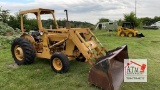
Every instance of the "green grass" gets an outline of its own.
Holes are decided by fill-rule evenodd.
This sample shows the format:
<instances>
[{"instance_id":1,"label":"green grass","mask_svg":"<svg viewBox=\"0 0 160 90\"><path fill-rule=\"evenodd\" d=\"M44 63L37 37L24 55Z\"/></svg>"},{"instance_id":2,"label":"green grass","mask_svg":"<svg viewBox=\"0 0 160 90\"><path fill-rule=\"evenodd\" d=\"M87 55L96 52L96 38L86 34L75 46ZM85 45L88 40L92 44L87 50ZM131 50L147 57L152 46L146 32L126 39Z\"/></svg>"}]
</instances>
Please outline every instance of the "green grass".
<instances>
[{"instance_id":1,"label":"green grass","mask_svg":"<svg viewBox=\"0 0 160 90\"><path fill-rule=\"evenodd\" d=\"M54 90L86 90L97 90L98 88L92 85L88 84L88 74L90 67L88 63L84 63L75 61L71 61L70 64L70 71L64 74L57 74L52 71L49 62L49 60L43 59L36 59L34 63L30 65L23 65L16 68L11 68L9 65L14 63L14 61L12 57L11 58L10 46L6 46L9 48L0 48L0 89L3 90ZM159 90L160 88L160 34L160 30L139 30L139 32L142 32L145 36L145 38L136 38L120 37L116 36L116 32L108 32L104 31L100 30L102 31L94 31L94 32L97 37L105 47L109 50L110 50L122 45L127 44L128 46L129 57L133 59L148 59L148 82L146 83L122 83L121 88L121 90L152 90L150 89Z\"/></svg>"}]
</instances>

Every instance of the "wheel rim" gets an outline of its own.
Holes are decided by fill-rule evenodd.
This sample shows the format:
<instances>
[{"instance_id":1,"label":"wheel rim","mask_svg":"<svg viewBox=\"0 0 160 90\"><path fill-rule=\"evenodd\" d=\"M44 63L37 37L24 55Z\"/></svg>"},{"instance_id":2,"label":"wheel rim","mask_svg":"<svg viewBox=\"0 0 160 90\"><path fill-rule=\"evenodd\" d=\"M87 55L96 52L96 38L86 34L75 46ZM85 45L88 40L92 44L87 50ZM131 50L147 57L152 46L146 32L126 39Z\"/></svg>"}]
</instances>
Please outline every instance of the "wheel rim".
<instances>
[{"instance_id":1,"label":"wheel rim","mask_svg":"<svg viewBox=\"0 0 160 90\"><path fill-rule=\"evenodd\" d=\"M22 61L24 57L23 49L18 45L16 45L14 49L15 57L20 61Z\"/></svg>"},{"instance_id":2,"label":"wheel rim","mask_svg":"<svg viewBox=\"0 0 160 90\"><path fill-rule=\"evenodd\" d=\"M131 33L127 36L132 37L132 34Z\"/></svg>"},{"instance_id":3,"label":"wheel rim","mask_svg":"<svg viewBox=\"0 0 160 90\"><path fill-rule=\"evenodd\" d=\"M58 58L54 58L52 63L55 69L57 70L61 70L62 68L62 63L60 59Z\"/></svg>"},{"instance_id":4,"label":"wheel rim","mask_svg":"<svg viewBox=\"0 0 160 90\"><path fill-rule=\"evenodd\" d=\"M122 37L126 36L122 33L121 36Z\"/></svg>"}]
</instances>

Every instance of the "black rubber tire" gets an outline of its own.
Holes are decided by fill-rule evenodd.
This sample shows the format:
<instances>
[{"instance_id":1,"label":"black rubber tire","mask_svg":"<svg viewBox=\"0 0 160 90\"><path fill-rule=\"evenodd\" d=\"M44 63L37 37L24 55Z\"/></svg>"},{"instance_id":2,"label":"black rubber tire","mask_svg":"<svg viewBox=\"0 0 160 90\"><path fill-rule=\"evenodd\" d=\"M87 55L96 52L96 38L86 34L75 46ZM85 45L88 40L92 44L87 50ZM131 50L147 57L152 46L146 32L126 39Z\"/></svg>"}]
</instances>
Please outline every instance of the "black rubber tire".
<instances>
[{"instance_id":1,"label":"black rubber tire","mask_svg":"<svg viewBox=\"0 0 160 90\"><path fill-rule=\"evenodd\" d=\"M85 62L86 58L82 55L82 52L79 57L76 58L76 60L81 62Z\"/></svg>"},{"instance_id":2,"label":"black rubber tire","mask_svg":"<svg viewBox=\"0 0 160 90\"><path fill-rule=\"evenodd\" d=\"M24 38L18 38L14 39L11 45L11 48L12 56L17 64L20 65L25 65L33 63L36 55L35 56L35 52L34 49L32 45L29 41L30 40L28 40ZM24 56L24 58L22 60L18 60L15 55L14 50L15 46L17 46L18 45L22 48Z\"/></svg>"},{"instance_id":3,"label":"black rubber tire","mask_svg":"<svg viewBox=\"0 0 160 90\"><path fill-rule=\"evenodd\" d=\"M129 37L129 34L133 35L131 36L134 37L134 33L133 32L129 32L127 36Z\"/></svg>"},{"instance_id":4,"label":"black rubber tire","mask_svg":"<svg viewBox=\"0 0 160 90\"><path fill-rule=\"evenodd\" d=\"M126 33L122 31L120 34L120 37L123 33L125 38L126 34Z\"/></svg>"},{"instance_id":5,"label":"black rubber tire","mask_svg":"<svg viewBox=\"0 0 160 90\"><path fill-rule=\"evenodd\" d=\"M54 72L59 73L66 73L69 69L69 60L67 56L61 52L56 52L51 56L50 63L51 67ZM62 66L61 70L59 70L55 69L54 65L52 64L54 60L54 58L59 58L62 64Z\"/></svg>"}]
</instances>

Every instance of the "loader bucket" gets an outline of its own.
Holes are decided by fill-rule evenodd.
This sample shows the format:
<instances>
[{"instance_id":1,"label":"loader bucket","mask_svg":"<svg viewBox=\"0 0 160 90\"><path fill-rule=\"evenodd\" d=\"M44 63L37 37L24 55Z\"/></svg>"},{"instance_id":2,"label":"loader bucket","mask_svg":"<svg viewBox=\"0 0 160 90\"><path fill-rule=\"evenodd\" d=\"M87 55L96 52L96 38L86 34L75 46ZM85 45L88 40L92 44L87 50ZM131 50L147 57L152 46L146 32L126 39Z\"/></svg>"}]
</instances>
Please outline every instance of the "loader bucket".
<instances>
[{"instance_id":1,"label":"loader bucket","mask_svg":"<svg viewBox=\"0 0 160 90\"><path fill-rule=\"evenodd\" d=\"M90 83L95 85L99 87L104 90L119 90L119 88L123 80L123 65L124 59L128 59L128 56L127 45L124 45L124 46L116 48L116 49L109 51L107 55L103 57L100 57L97 61L95 65L90 69L90 71L89 75L88 80Z\"/></svg>"},{"instance_id":2,"label":"loader bucket","mask_svg":"<svg viewBox=\"0 0 160 90\"><path fill-rule=\"evenodd\" d=\"M141 33L136 35L136 36L140 38L142 37L146 37Z\"/></svg>"}]
</instances>

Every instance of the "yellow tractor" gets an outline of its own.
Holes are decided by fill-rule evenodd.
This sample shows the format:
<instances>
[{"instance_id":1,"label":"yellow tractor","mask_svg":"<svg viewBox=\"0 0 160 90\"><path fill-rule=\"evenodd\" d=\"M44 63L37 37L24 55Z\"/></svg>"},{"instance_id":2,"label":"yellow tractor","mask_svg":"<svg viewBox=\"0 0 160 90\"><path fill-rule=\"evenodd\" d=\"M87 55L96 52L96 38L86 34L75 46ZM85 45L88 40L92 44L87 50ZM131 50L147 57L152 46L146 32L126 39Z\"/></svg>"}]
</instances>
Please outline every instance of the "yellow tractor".
<instances>
[{"instance_id":1,"label":"yellow tractor","mask_svg":"<svg viewBox=\"0 0 160 90\"><path fill-rule=\"evenodd\" d=\"M134 29L134 23L130 22L125 22L121 25L123 26L118 26L118 33L117 31L118 36L125 37L125 36L130 37L143 37L145 36L141 33L142 34L138 34L138 31Z\"/></svg>"},{"instance_id":2,"label":"yellow tractor","mask_svg":"<svg viewBox=\"0 0 160 90\"><path fill-rule=\"evenodd\" d=\"M30 64L34 62L35 57L41 58L45 58L49 60L50 60L50 64L53 71L57 73L64 73L68 71L69 69L69 61L73 60L77 60L87 62L91 67L89 74L88 80L90 83L95 85L103 89L110 90L118 89L122 82L123 78L123 63L124 59L128 59L128 56L127 45L122 46L110 51L107 51L106 49L100 42L92 32L87 28L72 28L70 27L70 23L68 20L68 15L67 10L65 10L67 18L66 24L66 28L59 28L54 15L54 10L46 9L38 8L40 9L35 9L23 11L20 11L22 35L20 37L13 40L11 47L12 56L17 64L20 65L25 65ZM38 29L31 32L26 32L24 25L23 16L24 15L29 13L33 13L36 16L38 24ZM50 14L53 16L53 20L56 26L55 30L51 28L48 29L43 27L41 19L41 15L45 15L43 14Z\"/></svg>"}]
</instances>

